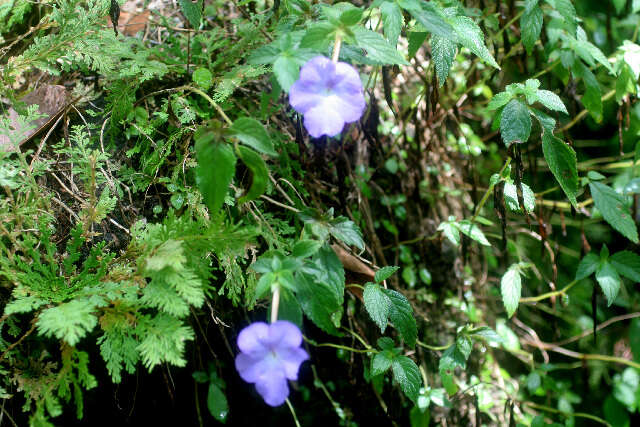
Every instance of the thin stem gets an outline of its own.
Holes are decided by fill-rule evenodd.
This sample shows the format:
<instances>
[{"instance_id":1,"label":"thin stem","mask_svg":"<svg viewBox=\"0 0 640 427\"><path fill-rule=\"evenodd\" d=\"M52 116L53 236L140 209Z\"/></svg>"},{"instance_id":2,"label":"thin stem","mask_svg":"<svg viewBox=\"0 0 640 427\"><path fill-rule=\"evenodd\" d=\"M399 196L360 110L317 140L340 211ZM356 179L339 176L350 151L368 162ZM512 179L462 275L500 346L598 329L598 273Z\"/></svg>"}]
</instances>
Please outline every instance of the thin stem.
<instances>
[{"instance_id":1,"label":"thin stem","mask_svg":"<svg viewBox=\"0 0 640 427\"><path fill-rule=\"evenodd\" d=\"M590 414L577 412L573 413L568 413L548 406L542 405L527 401L521 402L524 406L528 406L532 408L552 413L559 414L563 415L567 417L572 417L572 416L590 419L597 422L607 426L611 426L608 422L596 416Z\"/></svg>"},{"instance_id":2,"label":"thin stem","mask_svg":"<svg viewBox=\"0 0 640 427\"><path fill-rule=\"evenodd\" d=\"M288 406L294 420L296 427L301 427L294 408L289 399L287 397L286 401L287 405Z\"/></svg>"},{"instance_id":3,"label":"thin stem","mask_svg":"<svg viewBox=\"0 0 640 427\"><path fill-rule=\"evenodd\" d=\"M217 111L227 124L231 126L233 123L219 105L208 95L204 92L199 89L195 88L191 86L181 86L175 90L187 90L196 93L200 95L208 101Z\"/></svg>"},{"instance_id":4,"label":"thin stem","mask_svg":"<svg viewBox=\"0 0 640 427\"><path fill-rule=\"evenodd\" d=\"M490 185L487 189L481 200L477 206L474 214L472 218L471 217L471 222L474 222L476 218L479 214L482 208L488 199L493 190L494 185ZM503 173L510 164L511 159L512 158L508 157L500 170L498 174L501 177Z\"/></svg>"},{"instance_id":5,"label":"thin stem","mask_svg":"<svg viewBox=\"0 0 640 427\"><path fill-rule=\"evenodd\" d=\"M563 288L559 290L550 292L533 297L526 297L520 299L520 303L528 303L537 302L549 298L566 294L570 289L578 283L578 281L574 280Z\"/></svg>"},{"instance_id":6,"label":"thin stem","mask_svg":"<svg viewBox=\"0 0 640 427\"><path fill-rule=\"evenodd\" d=\"M440 346L432 346L425 343L419 340L416 340L416 343L420 346L433 351L442 351L447 349L453 344L451 343L446 345Z\"/></svg>"},{"instance_id":7,"label":"thin stem","mask_svg":"<svg viewBox=\"0 0 640 427\"><path fill-rule=\"evenodd\" d=\"M337 63L338 61L342 41L340 33L336 33L335 42L332 57L332 62Z\"/></svg>"},{"instance_id":8,"label":"thin stem","mask_svg":"<svg viewBox=\"0 0 640 427\"><path fill-rule=\"evenodd\" d=\"M279 301L280 295L280 291L279 286L276 286L274 291L273 292L272 304L271 309L271 323L275 323L277 321L278 317Z\"/></svg>"},{"instance_id":9,"label":"thin stem","mask_svg":"<svg viewBox=\"0 0 640 427\"><path fill-rule=\"evenodd\" d=\"M315 347L330 347L344 350L349 351L355 353L378 353L377 350L371 348L363 350L364 349L358 349L342 345L331 343L318 343L304 336L303 335L304 340L309 344Z\"/></svg>"}]
</instances>

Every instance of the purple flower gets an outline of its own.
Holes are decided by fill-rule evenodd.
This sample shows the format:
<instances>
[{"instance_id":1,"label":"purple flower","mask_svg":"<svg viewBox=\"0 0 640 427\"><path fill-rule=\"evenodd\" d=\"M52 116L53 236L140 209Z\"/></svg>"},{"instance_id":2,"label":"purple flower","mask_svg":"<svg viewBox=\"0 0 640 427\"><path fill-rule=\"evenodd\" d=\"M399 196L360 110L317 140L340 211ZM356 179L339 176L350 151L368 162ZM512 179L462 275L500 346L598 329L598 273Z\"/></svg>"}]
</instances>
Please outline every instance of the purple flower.
<instances>
[{"instance_id":1,"label":"purple flower","mask_svg":"<svg viewBox=\"0 0 640 427\"><path fill-rule=\"evenodd\" d=\"M235 367L244 381L256 384L256 389L269 406L278 406L284 403L289 393L287 380L297 380L298 372L301 363L309 358L308 354L300 347L302 340L302 335L298 327L289 321L277 321L270 324L259 322L253 323L242 330L238 336L237 343L241 351L235 359Z\"/></svg>"},{"instance_id":2,"label":"purple flower","mask_svg":"<svg viewBox=\"0 0 640 427\"><path fill-rule=\"evenodd\" d=\"M362 84L358 71L347 63L340 62L334 63L328 58L321 56L317 56L308 61L301 69L299 78L290 89L289 98L291 106L297 111L304 115L304 124L310 135L317 138L323 135L334 136L341 132L345 123L350 123L358 120L363 114L365 107L365 102Z\"/></svg>"}]
</instances>

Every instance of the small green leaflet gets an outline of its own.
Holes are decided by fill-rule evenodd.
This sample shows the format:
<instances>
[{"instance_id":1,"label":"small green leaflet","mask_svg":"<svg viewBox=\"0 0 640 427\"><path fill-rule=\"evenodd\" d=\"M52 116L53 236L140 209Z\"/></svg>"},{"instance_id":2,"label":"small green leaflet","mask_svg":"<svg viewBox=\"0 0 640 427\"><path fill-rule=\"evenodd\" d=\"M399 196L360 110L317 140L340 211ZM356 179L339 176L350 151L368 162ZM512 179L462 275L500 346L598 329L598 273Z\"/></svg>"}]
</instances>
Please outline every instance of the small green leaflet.
<instances>
[{"instance_id":1,"label":"small green leaflet","mask_svg":"<svg viewBox=\"0 0 640 427\"><path fill-rule=\"evenodd\" d=\"M211 415L217 420L223 423L225 423L227 419L229 412L228 402L224 393L221 389L215 382L211 381L209 387L207 399L207 407Z\"/></svg>"},{"instance_id":2,"label":"small green leaflet","mask_svg":"<svg viewBox=\"0 0 640 427\"><path fill-rule=\"evenodd\" d=\"M541 103L547 108L554 111L559 111L568 114L565 106L560 97L551 91L538 89L536 93L537 100Z\"/></svg>"},{"instance_id":3,"label":"small green leaflet","mask_svg":"<svg viewBox=\"0 0 640 427\"><path fill-rule=\"evenodd\" d=\"M631 216L629 209L626 205L625 199L610 187L600 182L592 182L589 183L590 191L594 201L595 206L600 212L605 220L616 230L633 242L638 244L638 234L636 225Z\"/></svg>"},{"instance_id":4,"label":"small green leaflet","mask_svg":"<svg viewBox=\"0 0 640 427\"><path fill-rule=\"evenodd\" d=\"M592 252L590 252L582 259L578 266L576 271L575 280L581 280L592 275L596 270L599 266L600 260L599 256Z\"/></svg>"},{"instance_id":5,"label":"small green leaflet","mask_svg":"<svg viewBox=\"0 0 640 427\"><path fill-rule=\"evenodd\" d=\"M198 29L200 26L202 15L202 1L204 0L199 0L195 2L191 0L179 0L180 5L183 13L191 25L193 29Z\"/></svg>"},{"instance_id":6,"label":"small green leaflet","mask_svg":"<svg viewBox=\"0 0 640 427\"><path fill-rule=\"evenodd\" d=\"M437 5L431 2L426 2L419 0L397 0L400 7L408 11L416 20L420 24L431 34L449 39L454 39L454 29L445 19L444 15Z\"/></svg>"},{"instance_id":7,"label":"small green leaflet","mask_svg":"<svg viewBox=\"0 0 640 427\"><path fill-rule=\"evenodd\" d=\"M488 105L487 108L490 111L496 110L502 107L508 103L513 98L513 94L509 92L505 91L506 92L500 92L493 96Z\"/></svg>"},{"instance_id":8,"label":"small green leaflet","mask_svg":"<svg viewBox=\"0 0 640 427\"><path fill-rule=\"evenodd\" d=\"M512 99L503 109L500 121L500 131L503 141L507 146L513 143L525 143L529 138L531 131L531 120L529 110L525 104L516 99Z\"/></svg>"},{"instance_id":9,"label":"small green leaflet","mask_svg":"<svg viewBox=\"0 0 640 427\"><path fill-rule=\"evenodd\" d=\"M596 271L596 279L606 297L609 307L614 302L620 290L621 280L616 270L608 260L600 263Z\"/></svg>"},{"instance_id":10,"label":"small green leaflet","mask_svg":"<svg viewBox=\"0 0 640 427\"><path fill-rule=\"evenodd\" d=\"M364 248L364 243L361 232L357 225L352 221L343 216L340 216L329 221L328 228L329 233L335 238L343 242L348 245L353 245L362 251Z\"/></svg>"},{"instance_id":11,"label":"small green leaflet","mask_svg":"<svg viewBox=\"0 0 640 427\"><path fill-rule=\"evenodd\" d=\"M398 266L386 266L381 268L375 273L374 280L376 283L380 283L387 279L396 272L399 268Z\"/></svg>"},{"instance_id":12,"label":"small green leaflet","mask_svg":"<svg viewBox=\"0 0 640 427\"><path fill-rule=\"evenodd\" d=\"M460 244L460 237L459 233L461 232L481 244L487 246L491 246L481 229L475 224L468 220L463 220L458 222L453 219L453 217L450 217L449 221L445 221L438 226L437 231L442 231L445 236L456 246Z\"/></svg>"},{"instance_id":13,"label":"small green leaflet","mask_svg":"<svg viewBox=\"0 0 640 427\"><path fill-rule=\"evenodd\" d=\"M576 199L579 187L577 168L577 161L575 151L569 146L550 132L545 130L542 136L542 145L544 156L550 170L553 174L573 206L577 208L577 201Z\"/></svg>"},{"instance_id":14,"label":"small green leaflet","mask_svg":"<svg viewBox=\"0 0 640 427\"><path fill-rule=\"evenodd\" d=\"M393 358L393 352L388 350L384 350L374 355L371 361L371 376L375 376L380 375L386 372L391 367Z\"/></svg>"},{"instance_id":15,"label":"small green leaflet","mask_svg":"<svg viewBox=\"0 0 640 427\"><path fill-rule=\"evenodd\" d=\"M519 204L517 193L517 189L516 185L512 183L506 182L504 186L504 197L507 207L512 211L521 211ZM527 212L532 212L535 208L535 196L533 192L529 186L525 183L521 183L524 206Z\"/></svg>"},{"instance_id":16,"label":"small green leaflet","mask_svg":"<svg viewBox=\"0 0 640 427\"><path fill-rule=\"evenodd\" d=\"M296 242L292 249L292 256L302 258L310 256L316 253L322 245L322 242L315 240L301 240Z\"/></svg>"},{"instance_id":17,"label":"small green leaflet","mask_svg":"<svg viewBox=\"0 0 640 427\"><path fill-rule=\"evenodd\" d=\"M192 78L195 83L206 91L211 87L213 77L211 73L208 69L204 68L198 68L193 72Z\"/></svg>"},{"instance_id":18,"label":"small green leaflet","mask_svg":"<svg viewBox=\"0 0 640 427\"><path fill-rule=\"evenodd\" d=\"M521 282L520 269L518 264L514 264L506 271L501 280L501 292L504 305L509 317L513 316L518 306L521 295Z\"/></svg>"},{"instance_id":19,"label":"small green leaflet","mask_svg":"<svg viewBox=\"0 0 640 427\"><path fill-rule=\"evenodd\" d=\"M640 255L626 250L615 253L610 257L610 261L620 275L624 276L637 283L640 283Z\"/></svg>"},{"instance_id":20,"label":"small green leaflet","mask_svg":"<svg viewBox=\"0 0 640 427\"><path fill-rule=\"evenodd\" d=\"M471 18L464 16L458 16L449 20L454 29L457 36L456 41L493 67L500 69L499 65L497 63L485 45L484 40L484 36L480 27Z\"/></svg>"},{"instance_id":21,"label":"small green leaflet","mask_svg":"<svg viewBox=\"0 0 640 427\"><path fill-rule=\"evenodd\" d=\"M412 308L408 300L403 295L396 291L388 289L383 289L391 304L389 312L389 319L393 324L408 347L412 348L415 346L417 338L417 325L414 317Z\"/></svg>"},{"instance_id":22,"label":"small green leaflet","mask_svg":"<svg viewBox=\"0 0 640 427\"><path fill-rule=\"evenodd\" d=\"M384 33L391 45L395 47L399 38L404 21L402 10L395 1L385 1L380 5L380 9L383 19L383 23Z\"/></svg>"}]
</instances>

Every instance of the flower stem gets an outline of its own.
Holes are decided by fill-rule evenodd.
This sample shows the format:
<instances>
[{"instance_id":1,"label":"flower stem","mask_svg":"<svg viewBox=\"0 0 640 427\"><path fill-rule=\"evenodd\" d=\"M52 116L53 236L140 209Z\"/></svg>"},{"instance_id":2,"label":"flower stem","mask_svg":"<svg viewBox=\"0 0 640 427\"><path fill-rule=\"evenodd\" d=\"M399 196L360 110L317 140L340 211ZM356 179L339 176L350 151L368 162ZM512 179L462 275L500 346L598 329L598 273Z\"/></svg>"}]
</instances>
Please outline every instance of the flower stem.
<instances>
[{"instance_id":1,"label":"flower stem","mask_svg":"<svg viewBox=\"0 0 640 427\"><path fill-rule=\"evenodd\" d=\"M280 294L279 286L276 286L275 290L273 292L271 311L271 323L275 323L277 321L278 317L279 302Z\"/></svg>"},{"instance_id":2,"label":"flower stem","mask_svg":"<svg viewBox=\"0 0 640 427\"><path fill-rule=\"evenodd\" d=\"M332 62L337 63L340 51L342 39L341 40L341 35L338 33L336 33L335 42L332 57Z\"/></svg>"}]
</instances>

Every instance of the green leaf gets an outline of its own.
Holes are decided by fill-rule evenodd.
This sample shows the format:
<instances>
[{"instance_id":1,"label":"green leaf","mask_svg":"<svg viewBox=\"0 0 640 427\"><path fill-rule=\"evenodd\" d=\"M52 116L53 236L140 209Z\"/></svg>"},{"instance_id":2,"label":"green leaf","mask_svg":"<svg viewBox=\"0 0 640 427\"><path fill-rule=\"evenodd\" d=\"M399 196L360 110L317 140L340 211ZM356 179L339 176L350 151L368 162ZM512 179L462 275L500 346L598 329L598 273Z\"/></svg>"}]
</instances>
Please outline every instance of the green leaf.
<instances>
[{"instance_id":1,"label":"green leaf","mask_svg":"<svg viewBox=\"0 0 640 427\"><path fill-rule=\"evenodd\" d=\"M475 338L479 338L491 342L500 343L504 341L502 337L499 335L491 328L487 326L483 326L478 328L477 328L470 331L470 336Z\"/></svg>"},{"instance_id":2,"label":"green leaf","mask_svg":"<svg viewBox=\"0 0 640 427\"><path fill-rule=\"evenodd\" d=\"M525 143L529 138L531 130L531 120L529 110L525 104L516 99L512 99L504 108L502 112L500 124L500 131L504 142L507 146L514 142L519 143Z\"/></svg>"},{"instance_id":3,"label":"green leaf","mask_svg":"<svg viewBox=\"0 0 640 427\"><path fill-rule=\"evenodd\" d=\"M509 317L513 316L518 306L521 295L521 278L519 269L513 266L511 266L503 276L501 280L501 292L504 305Z\"/></svg>"},{"instance_id":4,"label":"green leaf","mask_svg":"<svg viewBox=\"0 0 640 427\"><path fill-rule=\"evenodd\" d=\"M471 18L464 16L457 16L450 20L457 36L456 41L460 44L468 49L477 56L490 65L498 69L501 69L485 45L484 40L484 36L480 27Z\"/></svg>"},{"instance_id":5,"label":"green leaf","mask_svg":"<svg viewBox=\"0 0 640 427\"><path fill-rule=\"evenodd\" d=\"M322 242L315 240L300 240L293 246L292 251L292 256L302 258L310 256L316 253L322 245Z\"/></svg>"},{"instance_id":6,"label":"green leaf","mask_svg":"<svg viewBox=\"0 0 640 427\"><path fill-rule=\"evenodd\" d=\"M456 222L449 221L445 221L438 226L437 231L442 231L445 236L456 246L460 244L460 239L459 230Z\"/></svg>"},{"instance_id":7,"label":"green leaf","mask_svg":"<svg viewBox=\"0 0 640 427\"><path fill-rule=\"evenodd\" d=\"M528 55L531 55L534 44L539 40L543 22L543 16L542 9L536 5L528 9L526 9L521 18L520 21L521 34L522 42L526 49Z\"/></svg>"},{"instance_id":8,"label":"green leaf","mask_svg":"<svg viewBox=\"0 0 640 427\"><path fill-rule=\"evenodd\" d=\"M600 263L596 271L596 279L606 297L609 307L613 303L619 293L621 280L616 270L610 262L606 261L607 262Z\"/></svg>"},{"instance_id":9,"label":"green leaf","mask_svg":"<svg viewBox=\"0 0 640 427\"><path fill-rule=\"evenodd\" d=\"M230 128L231 133L234 136L244 144L251 147L260 152L272 156L277 156L277 155L272 142L268 134L261 123L252 118L242 117L235 120Z\"/></svg>"},{"instance_id":10,"label":"green leaf","mask_svg":"<svg viewBox=\"0 0 640 427\"><path fill-rule=\"evenodd\" d=\"M70 301L51 308L44 309L37 318L36 324L39 333L48 337L53 336L58 339L63 340L71 346L75 346L79 341L97 325L98 320L94 313L96 306L86 299L74 299Z\"/></svg>"},{"instance_id":11,"label":"green leaf","mask_svg":"<svg viewBox=\"0 0 640 427\"><path fill-rule=\"evenodd\" d=\"M595 206L600 212L605 220L616 230L633 242L638 244L638 233L636 225L630 213L629 209L626 205L625 199L610 187L600 182L590 182L589 186L594 202Z\"/></svg>"},{"instance_id":12,"label":"green leaf","mask_svg":"<svg viewBox=\"0 0 640 427\"><path fill-rule=\"evenodd\" d=\"M328 231L332 236L348 245L356 246L360 251L364 250L364 243L360 229L353 221L347 219L346 217L341 216L329 221Z\"/></svg>"},{"instance_id":13,"label":"green leaf","mask_svg":"<svg viewBox=\"0 0 640 427\"><path fill-rule=\"evenodd\" d=\"M374 280L376 283L380 283L387 279L396 272L399 268L398 266L386 266L381 268L375 273Z\"/></svg>"},{"instance_id":14,"label":"green leaf","mask_svg":"<svg viewBox=\"0 0 640 427\"><path fill-rule=\"evenodd\" d=\"M394 380L399 384L405 395L415 403L419 393L420 387L423 384L418 366L409 358L405 356L396 356L392 362L392 367Z\"/></svg>"},{"instance_id":15,"label":"green leaf","mask_svg":"<svg viewBox=\"0 0 640 427\"><path fill-rule=\"evenodd\" d=\"M273 64L273 71L280 86L287 92L288 92L299 76L299 71L300 67L297 61L292 57L283 55L279 55Z\"/></svg>"},{"instance_id":16,"label":"green leaf","mask_svg":"<svg viewBox=\"0 0 640 427\"><path fill-rule=\"evenodd\" d=\"M385 40L383 36L376 32L360 27L354 30L357 46L363 49L367 52L367 59L371 60L378 64L393 64L408 65L408 63L393 45L389 41Z\"/></svg>"},{"instance_id":17,"label":"green leaf","mask_svg":"<svg viewBox=\"0 0 640 427\"><path fill-rule=\"evenodd\" d=\"M610 261L619 274L637 283L640 283L640 255L629 251L620 251L611 256Z\"/></svg>"},{"instance_id":18,"label":"green leaf","mask_svg":"<svg viewBox=\"0 0 640 427\"><path fill-rule=\"evenodd\" d=\"M205 137L196 140L195 146L198 165L196 169L197 184L203 196L204 201L212 214L217 213L222 206L235 172L236 158L231 147L227 143L211 142L211 138Z\"/></svg>"},{"instance_id":19,"label":"green leaf","mask_svg":"<svg viewBox=\"0 0 640 427\"><path fill-rule=\"evenodd\" d=\"M207 407L211 415L217 420L223 423L225 423L227 419L229 412L228 402L224 393L215 383L211 382L209 386L208 394L207 399Z\"/></svg>"},{"instance_id":20,"label":"green leaf","mask_svg":"<svg viewBox=\"0 0 640 427\"><path fill-rule=\"evenodd\" d=\"M191 0L179 0L180 5L183 13L189 22L193 29L198 29L200 26L202 15L202 5L201 0L194 2Z\"/></svg>"},{"instance_id":21,"label":"green leaf","mask_svg":"<svg viewBox=\"0 0 640 427\"><path fill-rule=\"evenodd\" d=\"M363 13L362 9L353 6L348 8L340 14L339 18L340 22L347 26L353 26L357 24L361 20Z\"/></svg>"},{"instance_id":22,"label":"green leaf","mask_svg":"<svg viewBox=\"0 0 640 427\"><path fill-rule=\"evenodd\" d=\"M324 22L323 23L319 23L312 26L307 30L300 43L300 48L307 48L319 51L326 51L330 43L333 39L334 28L332 24Z\"/></svg>"},{"instance_id":23,"label":"green leaf","mask_svg":"<svg viewBox=\"0 0 640 427\"><path fill-rule=\"evenodd\" d=\"M575 8L571 1L572 0L547 0L565 19L566 23L572 26L574 34L575 32L576 18L577 16Z\"/></svg>"},{"instance_id":24,"label":"green leaf","mask_svg":"<svg viewBox=\"0 0 640 427\"><path fill-rule=\"evenodd\" d=\"M554 111L559 111L568 114L565 106L559 96L552 92L547 90L543 90L537 89L537 100L541 103L547 108Z\"/></svg>"},{"instance_id":25,"label":"green leaf","mask_svg":"<svg viewBox=\"0 0 640 427\"><path fill-rule=\"evenodd\" d=\"M393 358L389 356L393 355L392 351L385 350L374 355L371 360L371 376L376 376L384 373L391 367Z\"/></svg>"},{"instance_id":26,"label":"green leaf","mask_svg":"<svg viewBox=\"0 0 640 427\"><path fill-rule=\"evenodd\" d=\"M454 28L446 21L442 12L432 3L419 0L397 0L400 7L408 11L416 20L420 24L429 32L435 35L446 38L451 40L454 39Z\"/></svg>"},{"instance_id":27,"label":"green leaf","mask_svg":"<svg viewBox=\"0 0 640 427\"><path fill-rule=\"evenodd\" d=\"M545 131L542 136L542 145L544 156L550 170L553 174L573 206L577 208L577 201L576 199L579 188L577 168L577 161L575 151L561 140L549 132Z\"/></svg>"},{"instance_id":28,"label":"green leaf","mask_svg":"<svg viewBox=\"0 0 640 427\"><path fill-rule=\"evenodd\" d=\"M280 287L280 302L278 314L278 319L290 321L300 327L302 327L302 309L299 303L291 291L284 287ZM270 319L271 313L271 308L270 306L266 317Z\"/></svg>"},{"instance_id":29,"label":"green leaf","mask_svg":"<svg viewBox=\"0 0 640 427\"><path fill-rule=\"evenodd\" d=\"M633 358L635 362L640 362L640 318L634 318L631 322L628 332L629 345L630 345L633 354Z\"/></svg>"},{"instance_id":30,"label":"green leaf","mask_svg":"<svg viewBox=\"0 0 640 427\"><path fill-rule=\"evenodd\" d=\"M199 86L203 88L206 92L211 86L213 77L212 74L208 69L204 68L199 68L194 71L192 77L193 81Z\"/></svg>"},{"instance_id":31,"label":"green leaf","mask_svg":"<svg viewBox=\"0 0 640 427\"><path fill-rule=\"evenodd\" d=\"M409 58L413 58L426 39L428 33L424 32L410 31L412 32L408 32L408 54Z\"/></svg>"},{"instance_id":32,"label":"green leaf","mask_svg":"<svg viewBox=\"0 0 640 427\"><path fill-rule=\"evenodd\" d=\"M446 38L433 35L431 39L431 44L432 58L434 62L439 84L439 88L443 86L447 78L449 71L457 53L457 47L456 43Z\"/></svg>"},{"instance_id":33,"label":"green leaf","mask_svg":"<svg viewBox=\"0 0 640 427\"><path fill-rule=\"evenodd\" d=\"M517 188L515 184L506 182L504 186L504 198L507 206L510 210L515 211L521 211L519 204L517 193ZM521 183L522 193L523 197L524 207L527 212L533 212L535 208L535 196L531 188L527 184Z\"/></svg>"},{"instance_id":34,"label":"green leaf","mask_svg":"<svg viewBox=\"0 0 640 427\"><path fill-rule=\"evenodd\" d=\"M377 340L377 344L380 349L386 350L393 351L395 346L394 342L391 338L387 337L382 337Z\"/></svg>"},{"instance_id":35,"label":"green leaf","mask_svg":"<svg viewBox=\"0 0 640 427\"><path fill-rule=\"evenodd\" d=\"M245 194L237 200L241 204L258 198L267 190L267 183L269 180L269 172L265 162L260 155L250 148L238 145L237 150L238 156L251 172L251 185Z\"/></svg>"},{"instance_id":36,"label":"green leaf","mask_svg":"<svg viewBox=\"0 0 640 427\"><path fill-rule=\"evenodd\" d=\"M493 96L488 105L487 104L487 109L490 111L496 110L502 107L511 101L513 96L510 92L501 92Z\"/></svg>"},{"instance_id":37,"label":"green leaf","mask_svg":"<svg viewBox=\"0 0 640 427\"><path fill-rule=\"evenodd\" d=\"M413 348L415 345L417 337L417 325L414 317L412 308L408 300L403 295L396 291L388 289L382 289L388 298L391 304L389 314L389 318L409 348Z\"/></svg>"},{"instance_id":38,"label":"green leaf","mask_svg":"<svg viewBox=\"0 0 640 427\"><path fill-rule=\"evenodd\" d=\"M584 106L592 116L596 122L600 122L603 117L603 105L602 103L600 86L593 72L580 61L576 60L572 69L573 75L578 78L582 78L585 88L585 94L582 96L581 101Z\"/></svg>"},{"instance_id":39,"label":"green leaf","mask_svg":"<svg viewBox=\"0 0 640 427\"><path fill-rule=\"evenodd\" d=\"M473 240L485 246L491 246L490 242L486 238L484 234L477 224L473 223L468 220L462 220L457 223L457 228L464 234Z\"/></svg>"},{"instance_id":40,"label":"green leaf","mask_svg":"<svg viewBox=\"0 0 640 427\"><path fill-rule=\"evenodd\" d=\"M391 307L391 302L389 298L382 290L379 285L371 283L365 286L363 294L364 305L371 318L380 328L383 334L387 325L387 320L389 316Z\"/></svg>"},{"instance_id":41,"label":"green leaf","mask_svg":"<svg viewBox=\"0 0 640 427\"><path fill-rule=\"evenodd\" d=\"M343 310L345 277L343 266L336 254L329 246L325 245L317 252L311 260L307 260L301 269L296 270L296 296L305 314L320 328L333 335L340 335L338 329Z\"/></svg>"},{"instance_id":42,"label":"green leaf","mask_svg":"<svg viewBox=\"0 0 640 427\"><path fill-rule=\"evenodd\" d=\"M598 267L600 262L600 258L594 252L590 252L581 260L577 268L576 273L575 280L581 280L592 275Z\"/></svg>"},{"instance_id":43,"label":"green leaf","mask_svg":"<svg viewBox=\"0 0 640 427\"><path fill-rule=\"evenodd\" d=\"M395 47L401 32L404 21L402 11L398 4L394 1L385 1L380 6L380 10L383 20L384 33L391 45Z\"/></svg>"}]
</instances>

